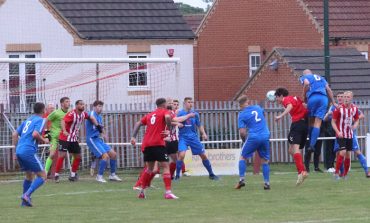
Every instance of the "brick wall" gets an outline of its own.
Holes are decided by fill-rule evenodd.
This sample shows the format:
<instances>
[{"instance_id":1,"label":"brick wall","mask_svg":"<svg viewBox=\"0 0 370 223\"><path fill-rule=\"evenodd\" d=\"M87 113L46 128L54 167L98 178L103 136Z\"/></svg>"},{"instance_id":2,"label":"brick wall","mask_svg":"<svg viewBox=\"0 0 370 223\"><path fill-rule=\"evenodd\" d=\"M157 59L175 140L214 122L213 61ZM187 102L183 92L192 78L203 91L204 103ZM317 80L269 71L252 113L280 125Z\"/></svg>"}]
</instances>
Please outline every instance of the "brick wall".
<instances>
[{"instance_id":1,"label":"brick wall","mask_svg":"<svg viewBox=\"0 0 370 223\"><path fill-rule=\"evenodd\" d=\"M196 100L230 100L246 81L249 77L249 59L248 46L260 46L261 51L261 62L269 54L274 47L320 47L322 38L318 32L296 0L235 0L231 1L223 0L219 0L214 12L210 15L204 28L199 34L194 50L194 72L195 96ZM275 80L266 80L266 84ZM265 49L266 54L262 53Z\"/></svg>"},{"instance_id":2,"label":"brick wall","mask_svg":"<svg viewBox=\"0 0 370 223\"><path fill-rule=\"evenodd\" d=\"M252 85L250 85L250 88L244 91L248 98L259 101L266 99L266 93L270 90L274 90L279 87L283 87L288 89L290 95L298 96L302 98L303 88L299 82L298 77L294 76L292 70L281 60L279 60L279 66L277 71L270 70L268 63L255 79Z\"/></svg>"}]
</instances>

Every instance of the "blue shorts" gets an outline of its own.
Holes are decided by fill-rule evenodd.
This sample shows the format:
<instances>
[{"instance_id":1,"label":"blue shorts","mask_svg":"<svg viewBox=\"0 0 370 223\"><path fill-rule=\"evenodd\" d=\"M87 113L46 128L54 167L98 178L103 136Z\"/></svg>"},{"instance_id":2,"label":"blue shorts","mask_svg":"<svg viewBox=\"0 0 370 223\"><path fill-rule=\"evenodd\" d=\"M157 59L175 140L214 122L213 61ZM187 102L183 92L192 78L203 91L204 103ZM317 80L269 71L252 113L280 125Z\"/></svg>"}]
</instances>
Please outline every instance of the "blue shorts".
<instances>
[{"instance_id":1,"label":"blue shorts","mask_svg":"<svg viewBox=\"0 0 370 223\"><path fill-rule=\"evenodd\" d=\"M178 150L179 152L183 152L186 151L189 146L191 150L193 155L200 155L205 153L205 150L203 145L198 138L194 138L190 139L181 137L179 139Z\"/></svg>"},{"instance_id":2,"label":"blue shorts","mask_svg":"<svg viewBox=\"0 0 370 223\"><path fill-rule=\"evenodd\" d=\"M352 151L356 151L359 150L359 146L357 136L354 132L353 136L352 147ZM337 139L335 139L334 150L334 152L338 152L339 150L339 145L337 141Z\"/></svg>"},{"instance_id":3,"label":"blue shorts","mask_svg":"<svg viewBox=\"0 0 370 223\"><path fill-rule=\"evenodd\" d=\"M307 108L309 111L309 117L316 117L321 119L322 121L327 111L328 103L328 98L326 95L318 94L312 94L308 99Z\"/></svg>"},{"instance_id":4,"label":"blue shorts","mask_svg":"<svg viewBox=\"0 0 370 223\"><path fill-rule=\"evenodd\" d=\"M246 159L252 157L253 153L256 151L257 151L261 158L265 159L266 160L270 160L270 148L269 137L261 137L257 138L248 138L246 142L244 144L242 148L241 155L243 157Z\"/></svg>"},{"instance_id":5,"label":"blue shorts","mask_svg":"<svg viewBox=\"0 0 370 223\"><path fill-rule=\"evenodd\" d=\"M108 153L111 149L101 138L97 137L92 137L94 138L87 138L86 142L87 142L88 147L90 151L91 152L96 156L94 157L101 158L104 153Z\"/></svg>"},{"instance_id":6,"label":"blue shorts","mask_svg":"<svg viewBox=\"0 0 370 223\"><path fill-rule=\"evenodd\" d=\"M35 172L35 173L44 171L44 168L40 160L36 154L26 154L20 153L22 154L16 154L18 162L20 165L22 171L29 172Z\"/></svg>"}]
</instances>

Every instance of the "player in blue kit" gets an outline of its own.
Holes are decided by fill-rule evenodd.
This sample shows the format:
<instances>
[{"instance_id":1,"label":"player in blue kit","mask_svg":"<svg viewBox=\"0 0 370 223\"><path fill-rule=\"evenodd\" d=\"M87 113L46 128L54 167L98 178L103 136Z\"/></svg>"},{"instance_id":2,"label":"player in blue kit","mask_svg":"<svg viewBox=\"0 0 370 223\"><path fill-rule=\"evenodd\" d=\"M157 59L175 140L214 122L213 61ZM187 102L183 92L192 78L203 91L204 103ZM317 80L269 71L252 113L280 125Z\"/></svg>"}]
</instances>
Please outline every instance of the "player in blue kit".
<instances>
[{"instance_id":1,"label":"player in blue kit","mask_svg":"<svg viewBox=\"0 0 370 223\"><path fill-rule=\"evenodd\" d=\"M107 182L103 177L104 172L109 158L110 160L110 171L111 173L109 177L109 181L122 181L116 174L116 152L112 149L103 141L102 137L103 129L101 111L102 113L104 103L98 100L93 103L93 111L90 111L89 114L90 117L94 117L98 122L98 126L96 126L89 120L86 121L86 140L89 150L94 154L96 158L100 159L98 173L96 179L98 182L105 183Z\"/></svg>"},{"instance_id":2,"label":"player in blue kit","mask_svg":"<svg viewBox=\"0 0 370 223\"><path fill-rule=\"evenodd\" d=\"M239 189L245 186L245 175L247 167L246 164L246 159L252 157L253 153L257 151L262 160L262 164L264 184L264 189L269 191L270 187L270 182L269 178L270 172L269 162L270 156L270 146L269 144L270 132L266 123L263 110L260 106L256 105L249 105L249 99L245 96L241 96L238 100L241 110L239 114L238 121L239 133L244 143L241 152L239 163L239 182L236 184L235 189ZM247 136L247 129L249 130L248 137Z\"/></svg>"},{"instance_id":3,"label":"player in blue kit","mask_svg":"<svg viewBox=\"0 0 370 223\"><path fill-rule=\"evenodd\" d=\"M43 166L40 161L37 155L38 143L48 144L49 142L48 138L43 138L42 135L45 123L45 119L42 118L45 112L45 105L42 103L35 103L33 109L35 113L31 116L18 127L16 131L13 132L12 137L12 143L16 148L15 153L15 157L18 161L22 170L25 171L25 178L23 182L23 193L21 197L22 201L22 206L32 207L31 198L32 193L36 191L40 186L42 186L46 179L46 173ZM35 180L33 180L35 173L37 176Z\"/></svg>"},{"instance_id":4,"label":"player in blue kit","mask_svg":"<svg viewBox=\"0 0 370 223\"><path fill-rule=\"evenodd\" d=\"M192 97L186 97L184 100L184 109L178 112L177 117L185 116L191 113L195 113L194 117L188 117L185 121L181 122L182 126L179 131L178 159L176 163L176 173L175 180L180 180L180 173L183 163L187 149L190 147L193 155L198 155L201 157L203 165L207 170L209 174L209 178L212 180L217 180L220 178L214 174L212 168L211 164L206 155L205 150L199 139L197 131L199 129L201 136L203 140L207 140L208 138L203 126L200 120L199 114L192 109L194 103Z\"/></svg>"},{"instance_id":5,"label":"player in blue kit","mask_svg":"<svg viewBox=\"0 0 370 223\"><path fill-rule=\"evenodd\" d=\"M320 134L320 130L322 122L326 113L328 105L328 96L336 108L337 106L334 98L333 93L325 79L319 75L311 73L313 72L307 69L303 71L303 75L300 79L301 84L304 86L303 91L303 97L305 102L307 102L307 108L309 111L309 135L310 141L308 150L313 151L315 150L315 145Z\"/></svg>"}]
</instances>

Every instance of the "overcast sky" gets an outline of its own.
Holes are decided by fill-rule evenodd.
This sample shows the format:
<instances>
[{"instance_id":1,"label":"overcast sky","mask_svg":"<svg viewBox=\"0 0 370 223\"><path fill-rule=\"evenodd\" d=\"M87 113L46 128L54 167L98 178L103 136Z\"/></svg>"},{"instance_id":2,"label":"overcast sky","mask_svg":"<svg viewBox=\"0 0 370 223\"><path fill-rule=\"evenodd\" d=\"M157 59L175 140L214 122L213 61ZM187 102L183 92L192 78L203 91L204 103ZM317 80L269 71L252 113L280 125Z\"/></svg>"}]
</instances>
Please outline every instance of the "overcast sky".
<instances>
[{"instance_id":1,"label":"overcast sky","mask_svg":"<svg viewBox=\"0 0 370 223\"><path fill-rule=\"evenodd\" d=\"M174 2L180 2L190 5L197 7L204 8L208 7L206 6L208 5L201 0L174 0Z\"/></svg>"}]
</instances>

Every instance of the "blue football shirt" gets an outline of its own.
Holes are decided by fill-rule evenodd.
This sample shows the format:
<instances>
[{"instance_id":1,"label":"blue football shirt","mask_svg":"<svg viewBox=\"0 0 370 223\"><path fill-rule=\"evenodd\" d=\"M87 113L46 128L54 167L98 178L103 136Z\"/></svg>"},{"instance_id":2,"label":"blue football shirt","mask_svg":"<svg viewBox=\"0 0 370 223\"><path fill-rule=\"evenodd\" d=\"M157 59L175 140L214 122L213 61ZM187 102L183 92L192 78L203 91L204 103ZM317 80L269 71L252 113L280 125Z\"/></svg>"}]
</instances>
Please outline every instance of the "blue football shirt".
<instances>
[{"instance_id":1,"label":"blue football shirt","mask_svg":"<svg viewBox=\"0 0 370 223\"><path fill-rule=\"evenodd\" d=\"M245 108L239 113L238 121L238 125L239 129L241 128L245 128L249 130L249 137L258 137L263 135L265 136L270 134L264 115L264 111L263 110L260 106L256 105L252 105Z\"/></svg>"},{"instance_id":2,"label":"blue football shirt","mask_svg":"<svg viewBox=\"0 0 370 223\"><path fill-rule=\"evenodd\" d=\"M87 119L85 123L86 133L86 137L88 138L99 137L100 135L99 131L98 130L94 124L93 124L91 120ZM89 117L94 117L97 121L99 125L102 125L102 116L98 114L94 111L90 111L89 113Z\"/></svg>"},{"instance_id":3,"label":"blue football shirt","mask_svg":"<svg viewBox=\"0 0 370 223\"><path fill-rule=\"evenodd\" d=\"M306 97L309 98L312 94L316 93L321 94L326 96L327 95L326 90L327 80L326 82L325 78L320 75L314 74L306 74L308 75L303 75L300 79L300 81L302 85L304 84L304 80L307 79L309 82L309 89L306 94Z\"/></svg>"},{"instance_id":4,"label":"blue football shirt","mask_svg":"<svg viewBox=\"0 0 370 223\"><path fill-rule=\"evenodd\" d=\"M41 136L45 123L45 119L37 115L32 115L17 128L18 135L20 136L17 146L16 150L16 154L33 154L37 152L38 147L38 143L36 139L34 139L32 135L34 131L38 132Z\"/></svg>"},{"instance_id":5,"label":"blue football shirt","mask_svg":"<svg viewBox=\"0 0 370 223\"><path fill-rule=\"evenodd\" d=\"M186 115L190 113L195 113L195 117L189 118L183 122L182 121L183 127L181 128L179 128L179 137L188 137L186 138L193 137L198 137L198 133L197 130L201 125L199 113L198 113L193 110L191 110L188 112L184 110L182 110L178 112L177 117L180 117Z\"/></svg>"}]
</instances>

